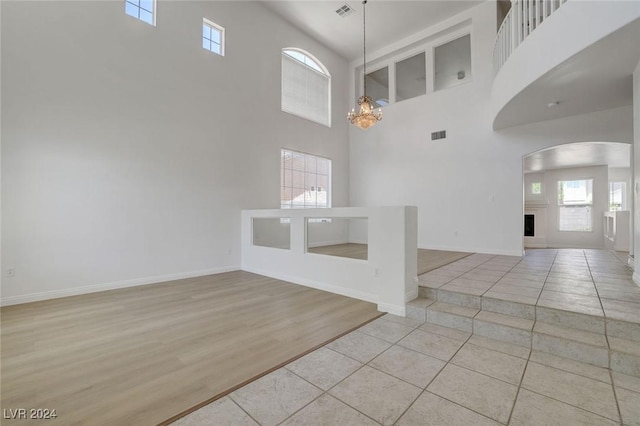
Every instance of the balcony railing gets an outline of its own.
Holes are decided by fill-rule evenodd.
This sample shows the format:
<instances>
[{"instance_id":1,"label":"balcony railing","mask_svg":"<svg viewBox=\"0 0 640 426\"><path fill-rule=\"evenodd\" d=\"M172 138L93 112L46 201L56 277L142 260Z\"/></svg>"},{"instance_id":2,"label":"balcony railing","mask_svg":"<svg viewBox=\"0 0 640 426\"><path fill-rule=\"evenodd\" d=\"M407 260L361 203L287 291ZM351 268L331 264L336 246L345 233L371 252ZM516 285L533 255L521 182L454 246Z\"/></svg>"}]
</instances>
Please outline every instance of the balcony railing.
<instances>
[{"instance_id":1,"label":"balcony railing","mask_svg":"<svg viewBox=\"0 0 640 426\"><path fill-rule=\"evenodd\" d=\"M568 0L512 0L512 5L510 10L499 28L494 46L493 59L496 72L499 70L509 57L522 42L552 14L562 6Z\"/></svg>"}]
</instances>

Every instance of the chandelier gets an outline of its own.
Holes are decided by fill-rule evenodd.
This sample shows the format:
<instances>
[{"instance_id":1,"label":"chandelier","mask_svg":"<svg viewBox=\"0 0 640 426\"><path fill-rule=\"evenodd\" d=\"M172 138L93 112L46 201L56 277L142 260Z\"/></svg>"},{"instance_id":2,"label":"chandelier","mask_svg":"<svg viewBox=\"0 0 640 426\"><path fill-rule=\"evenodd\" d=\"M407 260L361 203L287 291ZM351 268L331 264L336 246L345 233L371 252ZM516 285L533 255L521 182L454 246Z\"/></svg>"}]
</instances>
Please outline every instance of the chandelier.
<instances>
[{"instance_id":1,"label":"chandelier","mask_svg":"<svg viewBox=\"0 0 640 426\"><path fill-rule=\"evenodd\" d=\"M366 95L366 81L367 77L366 70L366 16L365 9L367 0L363 0L363 56L363 95L358 100L359 110L357 113L354 109L348 113L348 119L351 123L364 130L374 125L382 119L382 113L380 108L374 111L372 98Z\"/></svg>"}]
</instances>

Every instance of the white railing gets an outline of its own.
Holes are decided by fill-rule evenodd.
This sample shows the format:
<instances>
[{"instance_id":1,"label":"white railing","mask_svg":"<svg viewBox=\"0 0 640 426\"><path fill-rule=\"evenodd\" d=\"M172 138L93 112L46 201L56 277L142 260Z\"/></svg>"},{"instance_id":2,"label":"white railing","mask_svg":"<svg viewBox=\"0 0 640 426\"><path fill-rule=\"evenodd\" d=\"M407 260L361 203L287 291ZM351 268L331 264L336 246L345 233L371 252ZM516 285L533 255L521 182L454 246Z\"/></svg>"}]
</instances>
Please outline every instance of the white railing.
<instances>
[{"instance_id":1,"label":"white railing","mask_svg":"<svg viewBox=\"0 0 640 426\"><path fill-rule=\"evenodd\" d=\"M498 31L494 46L493 59L496 72L499 70L509 57L522 42L552 14L564 4L568 0L512 0L511 8L501 25Z\"/></svg>"},{"instance_id":2,"label":"white railing","mask_svg":"<svg viewBox=\"0 0 640 426\"><path fill-rule=\"evenodd\" d=\"M379 310L405 316L405 303L418 296L417 276L417 208L409 206L392 207L362 207L314 209L258 210L243 210L241 214L242 269L247 271L376 303ZM366 243L366 260L318 254L309 248L338 243Z\"/></svg>"}]
</instances>

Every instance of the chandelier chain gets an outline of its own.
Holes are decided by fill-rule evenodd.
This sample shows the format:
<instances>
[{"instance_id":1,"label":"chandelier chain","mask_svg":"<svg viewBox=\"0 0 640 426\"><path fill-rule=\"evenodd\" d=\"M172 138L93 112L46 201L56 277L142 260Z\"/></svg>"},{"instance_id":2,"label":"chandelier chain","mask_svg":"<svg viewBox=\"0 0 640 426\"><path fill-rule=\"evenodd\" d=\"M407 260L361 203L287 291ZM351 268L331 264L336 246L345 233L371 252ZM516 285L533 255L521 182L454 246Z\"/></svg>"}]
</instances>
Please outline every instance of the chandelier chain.
<instances>
[{"instance_id":1,"label":"chandelier chain","mask_svg":"<svg viewBox=\"0 0 640 426\"><path fill-rule=\"evenodd\" d=\"M367 0L362 0L363 8L363 96L366 96L366 82L367 78L366 69L366 6Z\"/></svg>"}]
</instances>

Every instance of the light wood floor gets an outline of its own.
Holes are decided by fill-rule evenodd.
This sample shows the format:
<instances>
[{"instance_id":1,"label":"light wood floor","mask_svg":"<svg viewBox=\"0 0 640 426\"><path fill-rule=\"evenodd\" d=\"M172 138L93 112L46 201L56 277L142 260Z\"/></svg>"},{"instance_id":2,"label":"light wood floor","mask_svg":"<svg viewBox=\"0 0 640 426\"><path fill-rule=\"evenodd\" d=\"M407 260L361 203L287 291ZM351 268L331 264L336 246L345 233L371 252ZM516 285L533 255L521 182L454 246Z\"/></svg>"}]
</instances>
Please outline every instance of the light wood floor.
<instances>
[{"instance_id":1,"label":"light wood floor","mask_svg":"<svg viewBox=\"0 0 640 426\"><path fill-rule=\"evenodd\" d=\"M244 272L232 272L223 274L1 308L1 378L2 408L55 408L58 418L45 424L125 424L148 425L161 423L185 411L199 406L379 316L376 305ZM29 424L24 420L16 420L15 424ZM3 418L2 424L14 423Z\"/></svg>"},{"instance_id":2,"label":"light wood floor","mask_svg":"<svg viewBox=\"0 0 640 426\"><path fill-rule=\"evenodd\" d=\"M420 275L471 255L473 253L424 249L418 249L418 253L417 274ZM344 257L365 260L367 259L368 244L347 243L342 244L314 247L307 250L313 253Z\"/></svg>"},{"instance_id":3,"label":"light wood floor","mask_svg":"<svg viewBox=\"0 0 640 426\"><path fill-rule=\"evenodd\" d=\"M449 251L423 249L418 249L417 275L420 275L466 257L474 253L463 252Z\"/></svg>"}]
</instances>

